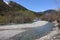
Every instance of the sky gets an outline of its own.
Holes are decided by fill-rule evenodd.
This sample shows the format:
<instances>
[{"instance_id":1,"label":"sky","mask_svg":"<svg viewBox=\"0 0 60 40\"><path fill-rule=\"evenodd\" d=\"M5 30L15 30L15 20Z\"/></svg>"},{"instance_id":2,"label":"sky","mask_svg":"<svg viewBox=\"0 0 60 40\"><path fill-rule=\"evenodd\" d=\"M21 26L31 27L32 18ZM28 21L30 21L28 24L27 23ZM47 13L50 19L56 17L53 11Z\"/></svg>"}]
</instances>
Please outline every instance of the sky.
<instances>
[{"instance_id":1,"label":"sky","mask_svg":"<svg viewBox=\"0 0 60 40\"><path fill-rule=\"evenodd\" d=\"M11 0L15 2L16 2L21 5L30 10L37 12L44 11L50 9L57 9L58 6L60 7L59 3L60 5L60 0L55 1L57 0ZM10 0L5 0L8 1ZM57 4L58 4L59 5L57 5Z\"/></svg>"}]
</instances>

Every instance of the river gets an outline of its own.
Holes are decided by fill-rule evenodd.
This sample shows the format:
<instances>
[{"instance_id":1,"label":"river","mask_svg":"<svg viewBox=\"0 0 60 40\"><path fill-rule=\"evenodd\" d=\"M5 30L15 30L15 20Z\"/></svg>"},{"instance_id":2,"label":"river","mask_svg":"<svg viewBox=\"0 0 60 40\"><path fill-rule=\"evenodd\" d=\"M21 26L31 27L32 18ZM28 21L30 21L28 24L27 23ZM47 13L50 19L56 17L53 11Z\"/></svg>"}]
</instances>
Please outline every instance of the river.
<instances>
[{"instance_id":1,"label":"river","mask_svg":"<svg viewBox=\"0 0 60 40\"><path fill-rule=\"evenodd\" d=\"M6 40L34 40L46 35L53 29L53 24L49 22L44 25L41 24L44 24L44 22L39 22L39 23L33 23L34 24L34 26L37 26L37 27L31 27L31 28L29 28L27 27L27 28L24 27L21 29L26 30L26 31L23 32L20 32L17 34L15 35L6 39ZM12 29L11 31L15 32ZM28 24L28 26L32 24ZM7 35L9 35L8 33ZM21 31L21 30L18 30ZM37 25L37 24L39 24ZM40 25L40 26L39 26ZM41 25L42 25L42 26ZM7 30L6 30L7 31ZM5 32L6 33L6 32ZM12 33L13 34L13 33ZM11 34L10 35L11 35Z\"/></svg>"}]
</instances>

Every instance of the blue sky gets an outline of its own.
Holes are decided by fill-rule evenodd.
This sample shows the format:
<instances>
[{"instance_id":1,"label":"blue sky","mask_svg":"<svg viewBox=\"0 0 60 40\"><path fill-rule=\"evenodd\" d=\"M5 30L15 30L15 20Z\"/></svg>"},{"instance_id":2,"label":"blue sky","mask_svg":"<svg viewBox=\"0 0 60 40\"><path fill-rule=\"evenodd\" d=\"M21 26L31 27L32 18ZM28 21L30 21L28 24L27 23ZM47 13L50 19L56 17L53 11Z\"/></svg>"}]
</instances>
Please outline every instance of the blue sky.
<instances>
[{"instance_id":1,"label":"blue sky","mask_svg":"<svg viewBox=\"0 0 60 40\"><path fill-rule=\"evenodd\" d=\"M56 0L12 0L13 1L14 1L28 9L34 11L38 12L50 9L56 9L57 8L56 1L55 3ZM60 5L58 4L60 4L60 0L57 0L57 1L58 3L57 3L59 6L60 8Z\"/></svg>"}]
</instances>

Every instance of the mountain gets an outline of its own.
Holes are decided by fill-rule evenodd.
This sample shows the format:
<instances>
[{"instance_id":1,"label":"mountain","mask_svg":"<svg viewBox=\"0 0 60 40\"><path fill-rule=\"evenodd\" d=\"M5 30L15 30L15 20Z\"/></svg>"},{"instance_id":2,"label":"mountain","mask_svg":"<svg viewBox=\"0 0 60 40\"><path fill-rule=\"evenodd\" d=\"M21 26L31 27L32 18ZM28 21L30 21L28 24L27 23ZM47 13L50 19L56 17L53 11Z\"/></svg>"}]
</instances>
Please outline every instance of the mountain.
<instances>
[{"instance_id":1,"label":"mountain","mask_svg":"<svg viewBox=\"0 0 60 40\"><path fill-rule=\"evenodd\" d=\"M0 0L0 24L12 24L10 23L16 24L25 23L29 23L34 22L32 21L36 18L48 21L60 20L60 11L54 10L52 9L41 12L34 12L30 10L29 10L21 5L15 2L11 1L10 1L8 5L2 0Z\"/></svg>"},{"instance_id":2,"label":"mountain","mask_svg":"<svg viewBox=\"0 0 60 40\"><path fill-rule=\"evenodd\" d=\"M56 10L50 9L48 10L46 10L42 12L36 12L39 14L47 14L52 12L56 12Z\"/></svg>"},{"instance_id":3,"label":"mountain","mask_svg":"<svg viewBox=\"0 0 60 40\"><path fill-rule=\"evenodd\" d=\"M51 13L53 12L56 12L56 10L50 9L51 10L47 10L42 13L46 14Z\"/></svg>"},{"instance_id":4,"label":"mountain","mask_svg":"<svg viewBox=\"0 0 60 40\"><path fill-rule=\"evenodd\" d=\"M43 20L50 21L51 22L55 20L59 20L60 22L60 11L56 10L46 10L46 12L45 10L40 18Z\"/></svg>"},{"instance_id":5,"label":"mountain","mask_svg":"<svg viewBox=\"0 0 60 40\"><path fill-rule=\"evenodd\" d=\"M35 14L37 18L43 20L47 21L52 22L55 20L59 20L60 22L60 10L48 9L48 10L41 12L36 12Z\"/></svg>"},{"instance_id":6,"label":"mountain","mask_svg":"<svg viewBox=\"0 0 60 40\"><path fill-rule=\"evenodd\" d=\"M0 0L0 24L8 24L15 23L13 24L18 23L28 23L33 22L33 20L35 17L35 13L32 11L31 11L17 3L12 1L10 1L8 5L2 0Z\"/></svg>"},{"instance_id":7,"label":"mountain","mask_svg":"<svg viewBox=\"0 0 60 40\"><path fill-rule=\"evenodd\" d=\"M10 1L8 5L2 0L0 0L0 11L12 10L17 10L15 11L22 10L29 10L19 4L15 3L17 2Z\"/></svg>"}]
</instances>

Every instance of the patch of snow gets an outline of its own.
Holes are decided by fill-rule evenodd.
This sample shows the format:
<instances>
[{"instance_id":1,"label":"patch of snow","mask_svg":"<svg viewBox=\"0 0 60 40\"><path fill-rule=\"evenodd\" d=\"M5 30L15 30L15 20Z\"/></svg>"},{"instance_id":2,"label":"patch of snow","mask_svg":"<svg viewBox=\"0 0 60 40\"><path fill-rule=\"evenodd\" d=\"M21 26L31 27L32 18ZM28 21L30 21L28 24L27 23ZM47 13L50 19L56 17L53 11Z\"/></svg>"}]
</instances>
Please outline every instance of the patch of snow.
<instances>
[{"instance_id":1,"label":"patch of snow","mask_svg":"<svg viewBox=\"0 0 60 40\"><path fill-rule=\"evenodd\" d=\"M8 2L6 0L2 0L7 4L8 6Z\"/></svg>"}]
</instances>

